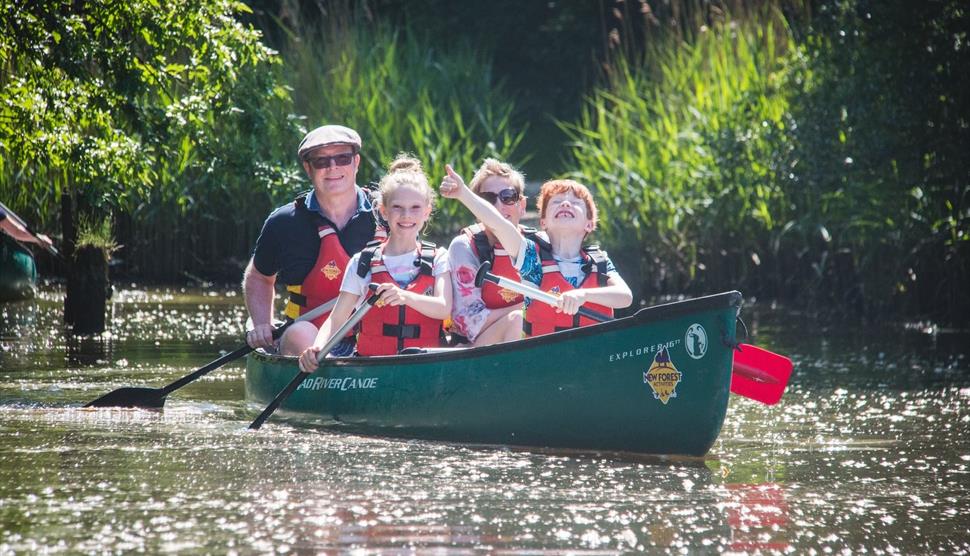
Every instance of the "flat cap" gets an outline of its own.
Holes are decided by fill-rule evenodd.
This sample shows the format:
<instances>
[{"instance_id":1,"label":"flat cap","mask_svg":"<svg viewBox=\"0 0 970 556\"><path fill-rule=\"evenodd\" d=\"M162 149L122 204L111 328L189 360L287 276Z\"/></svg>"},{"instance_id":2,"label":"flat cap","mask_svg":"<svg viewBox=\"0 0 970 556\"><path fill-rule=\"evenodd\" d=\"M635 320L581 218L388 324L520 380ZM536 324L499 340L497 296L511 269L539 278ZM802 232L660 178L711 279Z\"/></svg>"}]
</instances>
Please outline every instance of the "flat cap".
<instances>
[{"instance_id":1,"label":"flat cap","mask_svg":"<svg viewBox=\"0 0 970 556\"><path fill-rule=\"evenodd\" d=\"M298 156L302 159L306 154L315 149L329 145L340 144L345 144L353 146L356 152L361 146L361 138L357 132L347 127L338 125L326 125L317 128L307 133L299 145Z\"/></svg>"}]
</instances>

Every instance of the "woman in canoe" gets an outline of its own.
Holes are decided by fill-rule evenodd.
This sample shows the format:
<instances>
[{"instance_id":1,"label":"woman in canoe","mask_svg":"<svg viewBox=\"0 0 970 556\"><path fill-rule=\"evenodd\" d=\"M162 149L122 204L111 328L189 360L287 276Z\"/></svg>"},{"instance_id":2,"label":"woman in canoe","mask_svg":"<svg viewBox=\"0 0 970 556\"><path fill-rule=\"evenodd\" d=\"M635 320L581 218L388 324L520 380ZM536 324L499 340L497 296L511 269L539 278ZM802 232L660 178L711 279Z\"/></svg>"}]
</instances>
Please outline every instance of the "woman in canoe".
<instances>
[{"instance_id":1,"label":"woman in canoe","mask_svg":"<svg viewBox=\"0 0 970 556\"><path fill-rule=\"evenodd\" d=\"M460 200L481 222L493 232L511 257L524 280L541 289L558 295L558 304L554 308L539 302L527 302L523 330L529 337L595 323L576 314L581 306L609 315L617 308L623 308L632 304L632 292L620 276L605 252L594 246L583 246L584 239L596 228L597 216L596 207L588 188L572 180L552 180L542 185L538 201L541 228L548 235L548 242L540 237L526 238L486 200L474 194L449 164L440 188L442 196Z\"/></svg>"},{"instance_id":2,"label":"woman in canoe","mask_svg":"<svg viewBox=\"0 0 970 556\"><path fill-rule=\"evenodd\" d=\"M493 233L479 222L465 228L449 245L449 262L452 272L453 295L452 338L472 346L493 344L521 338L523 297L518 294L490 283L477 287L475 281L476 271L483 262L491 262L491 273L518 281L520 277L512 259ZM526 236L534 235L538 230L518 225L526 210L525 179L521 172L506 163L487 157L468 184L471 191L494 206L503 217L517 227Z\"/></svg>"},{"instance_id":3,"label":"woman in canoe","mask_svg":"<svg viewBox=\"0 0 970 556\"><path fill-rule=\"evenodd\" d=\"M430 217L434 201L434 193L418 160L402 154L392 162L380 183L378 209L388 225L388 237L385 243L373 243L350 259L335 307L320 329L312 346L306 349L300 357L300 366L306 373L317 369L317 356L332 334L344 324L363 297L368 295L368 283L379 283L377 291L382 297L363 318L357 340L357 353L361 356L394 354L407 347L432 347L440 345L442 322L451 312L452 294L447 252L443 249L419 240L419 233Z\"/></svg>"}]
</instances>

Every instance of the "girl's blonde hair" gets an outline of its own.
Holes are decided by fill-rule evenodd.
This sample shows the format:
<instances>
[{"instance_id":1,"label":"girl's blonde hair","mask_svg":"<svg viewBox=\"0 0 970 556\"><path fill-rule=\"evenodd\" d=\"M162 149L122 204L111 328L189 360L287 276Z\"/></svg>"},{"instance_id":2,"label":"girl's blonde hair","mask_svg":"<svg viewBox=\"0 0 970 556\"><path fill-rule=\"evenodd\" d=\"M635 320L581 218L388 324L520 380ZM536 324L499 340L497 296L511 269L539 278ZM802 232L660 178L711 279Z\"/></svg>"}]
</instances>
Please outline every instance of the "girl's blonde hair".
<instances>
[{"instance_id":1,"label":"girl's blonde hair","mask_svg":"<svg viewBox=\"0 0 970 556\"><path fill-rule=\"evenodd\" d=\"M402 187L410 187L423 194L431 207L435 203L435 191L430 187L428 178L423 169L420 161L407 153L399 153L389 166L387 174L382 178L379 185L380 203L386 206L387 202L396 191Z\"/></svg>"},{"instance_id":2,"label":"girl's blonde hair","mask_svg":"<svg viewBox=\"0 0 970 556\"><path fill-rule=\"evenodd\" d=\"M538 210L540 217L544 219L549 200L555 195L563 193L571 193L584 202L589 219L592 221L594 231L598 222L598 212L592 195L586 186L573 180L564 179L547 181L542 185L538 199Z\"/></svg>"},{"instance_id":3,"label":"girl's blonde hair","mask_svg":"<svg viewBox=\"0 0 970 556\"><path fill-rule=\"evenodd\" d=\"M506 179L520 195L524 195L525 181L524 175L519 171L507 163L491 158L486 158L481 166L476 172L469 184L470 189L475 193L479 193L482 183L490 177L500 177Z\"/></svg>"}]
</instances>

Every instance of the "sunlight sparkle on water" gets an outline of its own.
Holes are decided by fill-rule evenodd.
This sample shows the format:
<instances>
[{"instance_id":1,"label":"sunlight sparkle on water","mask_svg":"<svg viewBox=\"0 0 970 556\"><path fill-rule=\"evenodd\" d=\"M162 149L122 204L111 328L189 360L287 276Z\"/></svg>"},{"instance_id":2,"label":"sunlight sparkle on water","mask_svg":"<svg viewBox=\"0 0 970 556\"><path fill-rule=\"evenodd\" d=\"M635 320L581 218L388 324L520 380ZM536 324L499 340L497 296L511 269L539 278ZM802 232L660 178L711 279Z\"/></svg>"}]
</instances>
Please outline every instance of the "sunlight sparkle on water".
<instances>
[{"instance_id":1,"label":"sunlight sparkle on water","mask_svg":"<svg viewBox=\"0 0 970 556\"><path fill-rule=\"evenodd\" d=\"M706 460L641 459L522 451L360 437L329 431L322 423L279 415L257 434L245 429L260 408L245 401L241 364L227 366L169 397L163 411L78 409L95 396L121 386L162 386L241 344L245 313L241 299L207 291L121 290L114 295L112 333L101 338L69 339L60 328L57 293L45 292L38 301L0 309L0 504L4 509L0 553L15 552L370 552L421 549L463 553L529 554L544 551L596 554L639 552L816 553L969 553L970 548L964 516L970 511L970 343L967 336L907 329L841 328L805 335L799 322L764 319L752 326L761 341L796 360L796 373L782 402L771 407L733 396L720 437Z\"/></svg>"}]
</instances>

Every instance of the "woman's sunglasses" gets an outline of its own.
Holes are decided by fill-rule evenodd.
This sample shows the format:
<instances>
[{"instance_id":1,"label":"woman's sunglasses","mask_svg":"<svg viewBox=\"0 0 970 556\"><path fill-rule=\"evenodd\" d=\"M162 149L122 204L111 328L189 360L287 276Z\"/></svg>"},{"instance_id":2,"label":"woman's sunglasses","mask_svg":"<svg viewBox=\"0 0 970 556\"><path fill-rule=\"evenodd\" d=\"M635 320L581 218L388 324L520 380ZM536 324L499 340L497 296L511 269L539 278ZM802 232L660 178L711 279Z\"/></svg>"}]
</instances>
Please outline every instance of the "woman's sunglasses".
<instances>
[{"instance_id":1,"label":"woman's sunglasses","mask_svg":"<svg viewBox=\"0 0 970 556\"><path fill-rule=\"evenodd\" d=\"M520 195L518 191L512 188L506 188L497 193L480 191L477 196L479 196L487 201L491 204L495 204L496 200L500 200L504 205L513 205L519 201Z\"/></svg>"},{"instance_id":2,"label":"woman's sunglasses","mask_svg":"<svg viewBox=\"0 0 970 556\"><path fill-rule=\"evenodd\" d=\"M330 168L332 162L339 166L346 166L352 163L355 155L354 153L344 153L332 156L320 156L309 159L308 162L315 170Z\"/></svg>"}]
</instances>

